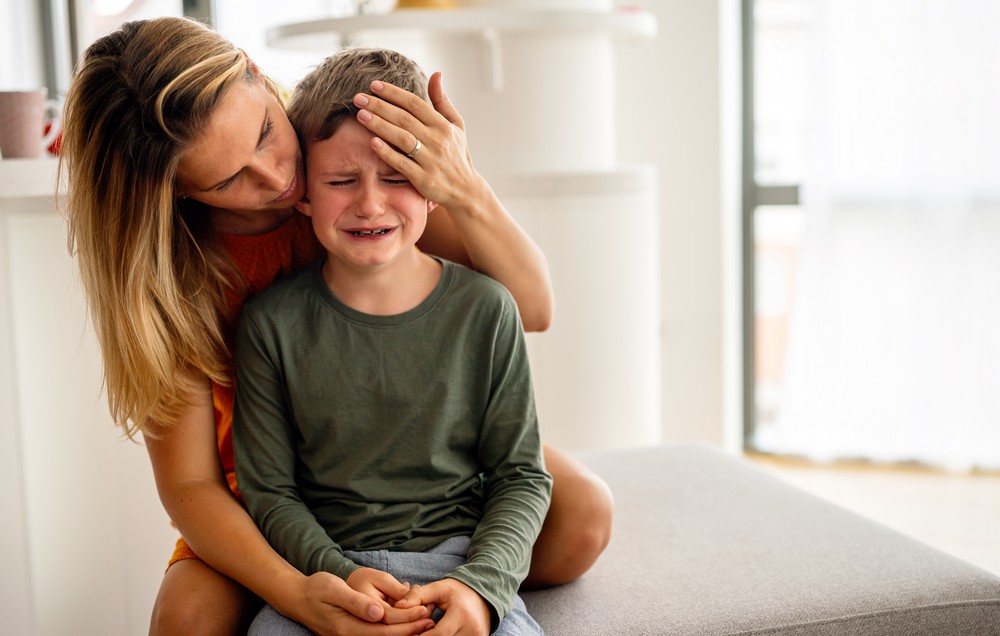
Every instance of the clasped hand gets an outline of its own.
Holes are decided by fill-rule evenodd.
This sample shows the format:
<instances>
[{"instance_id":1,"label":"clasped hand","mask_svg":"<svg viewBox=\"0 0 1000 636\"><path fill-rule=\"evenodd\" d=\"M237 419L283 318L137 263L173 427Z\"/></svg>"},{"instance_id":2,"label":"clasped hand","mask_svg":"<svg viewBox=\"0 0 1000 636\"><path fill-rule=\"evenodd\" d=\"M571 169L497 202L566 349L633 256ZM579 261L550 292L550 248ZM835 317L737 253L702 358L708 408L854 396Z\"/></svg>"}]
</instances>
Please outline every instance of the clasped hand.
<instances>
[{"instance_id":1,"label":"clasped hand","mask_svg":"<svg viewBox=\"0 0 1000 636\"><path fill-rule=\"evenodd\" d=\"M490 629L490 613L487 604L477 592L458 580L445 578L426 585L415 585L411 587L398 581L387 573L369 568L360 568L347 577L347 582L354 590L378 599L385 608L384 622L390 623L400 616L413 616L410 612L418 608L426 608L428 615L436 607L444 611L444 617L429 631L424 632L425 636L452 636L458 634L476 636L488 636Z\"/></svg>"}]
</instances>

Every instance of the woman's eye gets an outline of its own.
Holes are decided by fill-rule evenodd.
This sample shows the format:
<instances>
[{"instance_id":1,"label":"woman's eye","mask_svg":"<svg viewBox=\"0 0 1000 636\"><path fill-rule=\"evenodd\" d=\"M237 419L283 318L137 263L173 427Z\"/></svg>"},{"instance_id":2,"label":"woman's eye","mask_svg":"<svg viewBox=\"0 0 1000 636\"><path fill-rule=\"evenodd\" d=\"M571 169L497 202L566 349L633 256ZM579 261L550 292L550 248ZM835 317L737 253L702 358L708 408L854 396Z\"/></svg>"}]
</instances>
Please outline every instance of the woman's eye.
<instances>
[{"instance_id":1,"label":"woman's eye","mask_svg":"<svg viewBox=\"0 0 1000 636\"><path fill-rule=\"evenodd\" d=\"M260 145L269 138L273 134L274 122L269 116L266 121L265 127L260 136Z\"/></svg>"},{"instance_id":2,"label":"woman's eye","mask_svg":"<svg viewBox=\"0 0 1000 636\"><path fill-rule=\"evenodd\" d=\"M219 185L214 190L219 193L223 192L230 187L235 180L235 176Z\"/></svg>"}]
</instances>

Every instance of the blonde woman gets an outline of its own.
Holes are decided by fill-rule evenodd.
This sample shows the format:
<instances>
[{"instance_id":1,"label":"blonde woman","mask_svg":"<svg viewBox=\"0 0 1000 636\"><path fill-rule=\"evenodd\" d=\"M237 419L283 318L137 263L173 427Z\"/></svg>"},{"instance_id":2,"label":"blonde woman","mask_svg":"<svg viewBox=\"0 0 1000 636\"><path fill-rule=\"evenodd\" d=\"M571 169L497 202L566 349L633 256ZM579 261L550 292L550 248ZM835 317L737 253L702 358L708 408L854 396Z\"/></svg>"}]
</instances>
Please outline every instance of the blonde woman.
<instances>
[{"instance_id":1,"label":"blonde woman","mask_svg":"<svg viewBox=\"0 0 1000 636\"><path fill-rule=\"evenodd\" d=\"M301 151L275 86L240 50L208 28L184 18L165 18L129 23L88 47L67 96L62 157L69 182L68 211L71 248L75 251L104 360L105 382L112 416L128 436L143 434L163 506L182 534L154 604L150 634L243 634L262 600L319 634L417 634L430 626L426 608L395 609L354 592L332 574L303 575L282 559L267 543L243 507L236 484L230 431L232 412L231 335L243 302L275 279L313 262L322 252L307 219L293 209L305 190ZM429 86L434 106L388 84L374 84L374 96L364 99L357 119L375 134L372 146L384 161L407 177L422 195L445 208L431 215L421 249L466 263L504 284L514 296L526 330L545 330L552 317L552 295L545 257L505 210L470 161L462 121L434 76ZM546 447L545 462L554 480L552 505L535 546L527 585L546 586L573 580L588 569L604 549L610 534L611 496L602 481L565 455Z\"/></svg>"}]
</instances>

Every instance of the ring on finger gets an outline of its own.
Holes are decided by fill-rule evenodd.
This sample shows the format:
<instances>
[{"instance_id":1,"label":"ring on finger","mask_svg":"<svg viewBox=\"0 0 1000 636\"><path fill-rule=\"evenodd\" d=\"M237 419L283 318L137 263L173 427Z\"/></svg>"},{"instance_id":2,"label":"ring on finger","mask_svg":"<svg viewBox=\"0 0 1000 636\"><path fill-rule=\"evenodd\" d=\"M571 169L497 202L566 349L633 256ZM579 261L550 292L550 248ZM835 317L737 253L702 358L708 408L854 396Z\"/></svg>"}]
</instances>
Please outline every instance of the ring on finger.
<instances>
[{"instance_id":1,"label":"ring on finger","mask_svg":"<svg viewBox=\"0 0 1000 636\"><path fill-rule=\"evenodd\" d=\"M413 149L408 153L406 153L406 156L412 159L414 157L415 157L422 147L422 142L418 139L416 139L416 143Z\"/></svg>"}]
</instances>

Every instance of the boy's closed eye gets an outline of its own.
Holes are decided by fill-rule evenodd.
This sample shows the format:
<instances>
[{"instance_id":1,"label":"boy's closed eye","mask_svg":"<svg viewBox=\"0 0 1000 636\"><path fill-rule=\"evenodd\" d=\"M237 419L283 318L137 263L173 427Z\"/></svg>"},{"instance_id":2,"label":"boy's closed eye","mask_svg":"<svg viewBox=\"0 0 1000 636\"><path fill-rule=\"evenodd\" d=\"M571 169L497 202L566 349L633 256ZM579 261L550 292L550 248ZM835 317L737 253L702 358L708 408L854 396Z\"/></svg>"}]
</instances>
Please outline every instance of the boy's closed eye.
<instances>
[{"instance_id":1,"label":"boy's closed eye","mask_svg":"<svg viewBox=\"0 0 1000 636\"><path fill-rule=\"evenodd\" d=\"M339 177L337 178L329 178L324 181L325 184L332 187L345 187L355 185L359 180L355 177ZM384 176L380 177L380 181L385 185L392 186L405 186L410 184L410 180L399 174Z\"/></svg>"},{"instance_id":2,"label":"boy's closed eye","mask_svg":"<svg viewBox=\"0 0 1000 636\"><path fill-rule=\"evenodd\" d=\"M379 171L379 181L386 185L407 185L411 182L401 173L396 171L387 171L383 172Z\"/></svg>"},{"instance_id":3,"label":"boy's closed eye","mask_svg":"<svg viewBox=\"0 0 1000 636\"><path fill-rule=\"evenodd\" d=\"M327 185L334 187L342 187L346 186L351 185L357 182L357 179L350 178L350 179L344 178L346 179L329 179L323 182Z\"/></svg>"}]
</instances>

